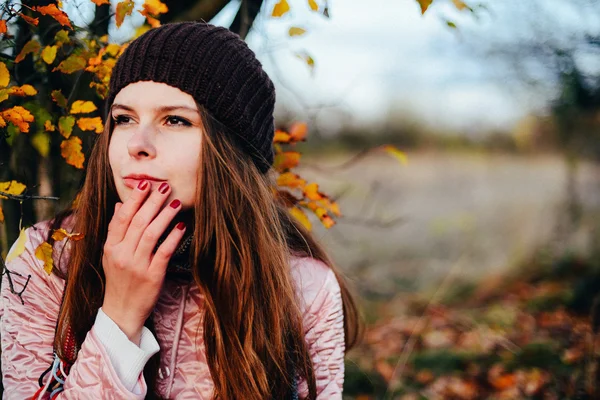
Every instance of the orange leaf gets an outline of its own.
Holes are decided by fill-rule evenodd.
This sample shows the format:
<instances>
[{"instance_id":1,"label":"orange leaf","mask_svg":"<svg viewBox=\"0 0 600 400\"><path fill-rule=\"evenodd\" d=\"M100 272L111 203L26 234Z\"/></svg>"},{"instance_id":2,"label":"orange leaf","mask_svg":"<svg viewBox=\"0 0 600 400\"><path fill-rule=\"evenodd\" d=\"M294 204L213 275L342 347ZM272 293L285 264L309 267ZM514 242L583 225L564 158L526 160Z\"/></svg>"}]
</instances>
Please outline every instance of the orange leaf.
<instances>
[{"instance_id":1,"label":"orange leaf","mask_svg":"<svg viewBox=\"0 0 600 400\"><path fill-rule=\"evenodd\" d=\"M291 172L287 172L280 174L277 178L277 186L284 186L292 188L301 188L306 185L306 181L298 176L298 175Z\"/></svg>"},{"instance_id":2,"label":"orange leaf","mask_svg":"<svg viewBox=\"0 0 600 400\"><path fill-rule=\"evenodd\" d=\"M433 3L433 0L417 0L421 8L422 14L424 14L432 3Z\"/></svg>"},{"instance_id":3,"label":"orange leaf","mask_svg":"<svg viewBox=\"0 0 600 400\"><path fill-rule=\"evenodd\" d=\"M75 136L70 136L69 139L63 140L60 146L61 150L61 156L66 159L67 164L71 165L79 169L83 169L83 164L85 159L82 150L82 140Z\"/></svg>"},{"instance_id":4,"label":"orange leaf","mask_svg":"<svg viewBox=\"0 0 600 400\"><path fill-rule=\"evenodd\" d=\"M6 87L9 85L10 81L10 75L5 63L4 62L0 62L0 87Z\"/></svg>"},{"instance_id":5,"label":"orange leaf","mask_svg":"<svg viewBox=\"0 0 600 400\"><path fill-rule=\"evenodd\" d=\"M63 26L67 26L72 29L72 26L69 19L68 15L63 11L57 8L56 4L49 4L51 5L34 7L33 9L39 12L43 15L47 15L53 18Z\"/></svg>"},{"instance_id":6,"label":"orange leaf","mask_svg":"<svg viewBox=\"0 0 600 400\"><path fill-rule=\"evenodd\" d=\"M20 62L30 53L38 53L41 48L41 44L37 41L38 40L32 39L25 44L20 52L15 59L15 63L19 63Z\"/></svg>"},{"instance_id":7,"label":"orange leaf","mask_svg":"<svg viewBox=\"0 0 600 400\"><path fill-rule=\"evenodd\" d=\"M6 34L7 32L7 28L6 21L4 20L0 20L0 34Z\"/></svg>"},{"instance_id":8,"label":"orange leaf","mask_svg":"<svg viewBox=\"0 0 600 400\"><path fill-rule=\"evenodd\" d=\"M290 142L291 136L289 134L284 131L280 130L276 130L274 136L274 143L288 143Z\"/></svg>"},{"instance_id":9,"label":"orange leaf","mask_svg":"<svg viewBox=\"0 0 600 400\"><path fill-rule=\"evenodd\" d=\"M0 128L4 128L6 125L6 121L2 118L4 117L0 116Z\"/></svg>"},{"instance_id":10,"label":"orange leaf","mask_svg":"<svg viewBox=\"0 0 600 400\"><path fill-rule=\"evenodd\" d=\"M26 15L22 13L19 13L19 16L24 19L27 23L34 26L38 26L39 22L39 18L34 18Z\"/></svg>"},{"instance_id":11,"label":"orange leaf","mask_svg":"<svg viewBox=\"0 0 600 400\"><path fill-rule=\"evenodd\" d=\"M61 62L58 66L53 69L53 72L57 70L62 72L68 74L81 70L85 68L87 64L86 60L83 57L73 54Z\"/></svg>"},{"instance_id":12,"label":"orange leaf","mask_svg":"<svg viewBox=\"0 0 600 400\"><path fill-rule=\"evenodd\" d=\"M157 16L168 12L168 8L166 4L163 3L159 0L146 0L143 5L143 11L139 11L146 17L149 15L153 16Z\"/></svg>"},{"instance_id":13,"label":"orange leaf","mask_svg":"<svg viewBox=\"0 0 600 400\"><path fill-rule=\"evenodd\" d=\"M300 208L296 207L292 207L290 210L290 214L303 225L306 229L310 231L312 227L312 225L310 221L304 212Z\"/></svg>"},{"instance_id":14,"label":"orange leaf","mask_svg":"<svg viewBox=\"0 0 600 400\"><path fill-rule=\"evenodd\" d=\"M293 151L289 151L287 152L281 152L275 156L274 164L274 168L279 171L282 172L286 171L297 166L299 162L300 158L300 153Z\"/></svg>"},{"instance_id":15,"label":"orange leaf","mask_svg":"<svg viewBox=\"0 0 600 400\"><path fill-rule=\"evenodd\" d=\"M126 0L121 2L120 1L117 5L116 12L116 23L117 27L121 26L124 20L125 16L130 15L131 15L132 12L134 7L134 2L131 0Z\"/></svg>"},{"instance_id":16,"label":"orange leaf","mask_svg":"<svg viewBox=\"0 0 600 400\"><path fill-rule=\"evenodd\" d=\"M46 120L44 124L44 129L47 131L55 131L56 128L55 125L52 124L51 120Z\"/></svg>"},{"instance_id":17,"label":"orange leaf","mask_svg":"<svg viewBox=\"0 0 600 400\"><path fill-rule=\"evenodd\" d=\"M318 11L319 7L315 0L308 0L309 5L312 11Z\"/></svg>"},{"instance_id":18,"label":"orange leaf","mask_svg":"<svg viewBox=\"0 0 600 400\"><path fill-rule=\"evenodd\" d=\"M466 8L470 8L461 0L452 0L454 5L457 9L461 11Z\"/></svg>"},{"instance_id":19,"label":"orange leaf","mask_svg":"<svg viewBox=\"0 0 600 400\"><path fill-rule=\"evenodd\" d=\"M302 123L298 122L300 123L295 123L290 127L289 132L293 143L294 142L304 141L306 140L307 130L307 125L306 123Z\"/></svg>"},{"instance_id":20,"label":"orange leaf","mask_svg":"<svg viewBox=\"0 0 600 400\"><path fill-rule=\"evenodd\" d=\"M272 11L272 17L280 17L289 12L290 8L289 4L288 4L287 0L280 0L274 7Z\"/></svg>"},{"instance_id":21,"label":"orange leaf","mask_svg":"<svg viewBox=\"0 0 600 400\"><path fill-rule=\"evenodd\" d=\"M3 223L5 219L2 208L0 206L0 223Z\"/></svg>"},{"instance_id":22,"label":"orange leaf","mask_svg":"<svg viewBox=\"0 0 600 400\"><path fill-rule=\"evenodd\" d=\"M34 121L33 115L26 109L21 106L16 106L9 109L2 111L1 116L6 120L16 126L21 132L25 133L29 133L29 123Z\"/></svg>"},{"instance_id":23,"label":"orange leaf","mask_svg":"<svg viewBox=\"0 0 600 400\"><path fill-rule=\"evenodd\" d=\"M103 125L101 117L85 118L86 117L77 119L77 124L80 129L84 131L93 130L98 134L103 132Z\"/></svg>"},{"instance_id":24,"label":"orange leaf","mask_svg":"<svg viewBox=\"0 0 600 400\"><path fill-rule=\"evenodd\" d=\"M37 90L32 86L27 84L24 85L19 87L20 86L14 86L9 89L8 90L8 94L22 97L29 96L33 96L37 94Z\"/></svg>"},{"instance_id":25,"label":"orange leaf","mask_svg":"<svg viewBox=\"0 0 600 400\"><path fill-rule=\"evenodd\" d=\"M326 196L319 192L318 189L318 184L316 183L312 183L307 185L306 185L304 189L304 193L307 198L314 201L321 200L326 197Z\"/></svg>"}]
</instances>

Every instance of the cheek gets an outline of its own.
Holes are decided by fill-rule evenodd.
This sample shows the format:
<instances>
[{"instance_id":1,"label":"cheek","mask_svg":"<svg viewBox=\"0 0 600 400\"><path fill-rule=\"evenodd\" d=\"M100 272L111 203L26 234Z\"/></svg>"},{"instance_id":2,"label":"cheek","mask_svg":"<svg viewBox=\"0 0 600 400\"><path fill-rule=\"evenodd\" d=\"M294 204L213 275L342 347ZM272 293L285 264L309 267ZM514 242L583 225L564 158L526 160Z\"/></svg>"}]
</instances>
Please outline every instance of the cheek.
<instances>
[{"instance_id":1,"label":"cheek","mask_svg":"<svg viewBox=\"0 0 600 400\"><path fill-rule=\"evenodd\" d=\"M177 186L176 189L178 198L182 201L183 205L189 207L193 206L196 193L196 189L198 177L198 170L200 163L200 151L189 151L195 147L190 147L179 152L180 156L173 160L175 168L172 175L176 177Z\"/></svg>"}]
</instances>

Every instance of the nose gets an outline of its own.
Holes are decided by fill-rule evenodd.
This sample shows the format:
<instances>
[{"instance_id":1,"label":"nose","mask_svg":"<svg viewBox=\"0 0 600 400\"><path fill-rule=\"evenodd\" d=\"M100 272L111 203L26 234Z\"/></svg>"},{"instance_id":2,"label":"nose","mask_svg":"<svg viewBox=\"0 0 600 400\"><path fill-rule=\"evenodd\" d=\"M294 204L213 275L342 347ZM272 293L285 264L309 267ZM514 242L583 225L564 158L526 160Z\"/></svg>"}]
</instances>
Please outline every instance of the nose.
<instances>
[{"instance_id":1,"label":"nose","mask_svg":"<svg viewBox=\"0 0 600 400\"><path fill-rule=\"evenodd\" d=\"M127 144L128 150L131 157L136 158L152 158L156 157L156 148L154 142L154 136L152 132L152 128L140 126L136 131L130 138Z\"/></svg>"}]
</instances>

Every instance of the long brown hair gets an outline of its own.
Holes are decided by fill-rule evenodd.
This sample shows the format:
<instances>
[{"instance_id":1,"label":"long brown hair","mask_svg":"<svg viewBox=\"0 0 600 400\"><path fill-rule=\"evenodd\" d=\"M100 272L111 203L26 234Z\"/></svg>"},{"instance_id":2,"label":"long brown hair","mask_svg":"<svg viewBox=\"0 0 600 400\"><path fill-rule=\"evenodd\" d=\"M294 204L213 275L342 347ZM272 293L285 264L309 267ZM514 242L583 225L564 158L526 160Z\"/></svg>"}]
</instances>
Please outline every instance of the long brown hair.
<instances>
[{"instance_id":1,"label":"long brown hair","mask_svg":"<svg viewBox=\"0 0 600 400\"><path fill-rule=\"evenodd\" d=\"M308 399L316 399L316 381L302 326L302 316L289 268L290 255L312 257L327 264L335 274L340 285L343 304L346 351L357 343L361 332L357 308L343 277L311 234L289 214L285 205L277 201L270 178L257 169L236 136L198 104L204 127L196 196L194 208L193 278L204 297L203 337L216 399L281 399L289 396L294 379L304 378L308 386ZM103 301L105 279L101 263L102 251L115 204L119 200L108 159L108 148L113 122L109 119L90 156L85 181L74 210L74 231L85 234L83 239L73 243L67 269L67 280L62 311L58 321L55 345L61 359L68 327L72 329L76 342L80 346L91 328L97 312ZM144 373L148 386L148 398L157 398L156 379L160 359L158 353L146 365ZM56 217L53 225L58 227L69 212ZM152 315L145 325L153 330Z\"/></svg>"}]
</instances>

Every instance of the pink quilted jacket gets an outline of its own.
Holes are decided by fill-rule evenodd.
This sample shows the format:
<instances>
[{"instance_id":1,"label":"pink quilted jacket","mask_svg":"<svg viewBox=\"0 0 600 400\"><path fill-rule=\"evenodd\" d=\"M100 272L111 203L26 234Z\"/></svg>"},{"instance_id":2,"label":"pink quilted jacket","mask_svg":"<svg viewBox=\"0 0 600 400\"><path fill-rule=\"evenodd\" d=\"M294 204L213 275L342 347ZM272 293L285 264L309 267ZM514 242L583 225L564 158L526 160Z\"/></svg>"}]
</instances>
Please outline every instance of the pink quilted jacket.
<instances>
[{"instance_id":1,"label":"pink quilted jacket","mask_svg":"<svg viewBox=\"0 0 600 400\"><path fill-rule=\"evenodd\" d=\"M10 290L6 274L3 278L0 299L2 377L5 391L4 399L30 399L39 387L38 378L50 365L53 359L53 337L65 282L54 275L44 273L42 261L35 257L35 250L46 236L49 225L45 222L28 229L25 251L6 265L9 270L20 275L11 274L15 290L20 292L29 274L31 279L21 299ZM163 397L174 399L211 399L213 387L205 355L200 320L203 298L193 285L178 285L166 280L154 312L157 339L161 349L161 367L159 373L158 390ZM339 285L334 275L326 265L311 258L292 258L291 269L302 304L305 335L314 365L319 399L341 399L344 374L344 351L343 314ZM106 352L93 327L88 334L66 381L63 392L58 395L58 399L143 399L124 388L111 363ZM61 254L62 246L60 242L54 246L55 265L65 265L69 252L67 246ZM305 383L300 381L300 398L307 393ZM142 375L138 381L145 392L146 385Z\"/></svg>"}]
</instances>

